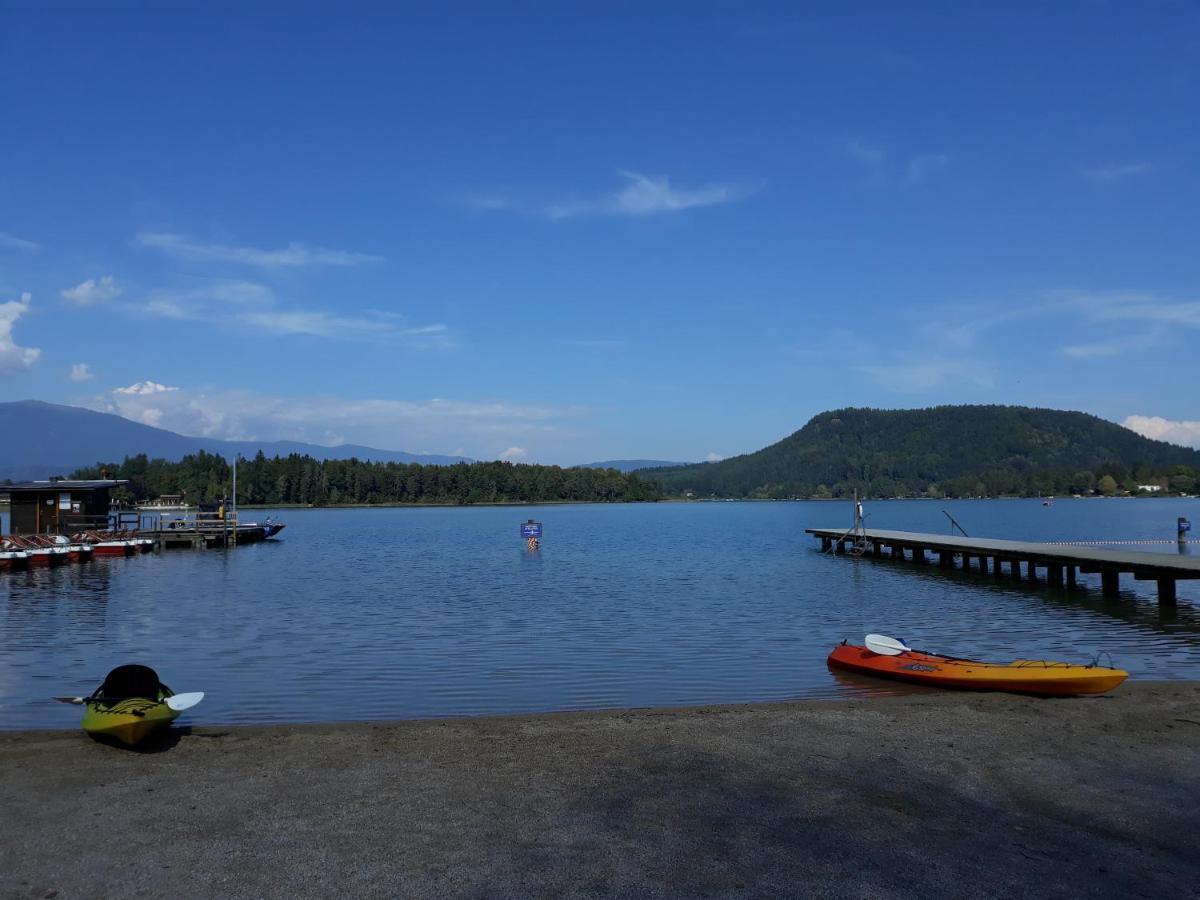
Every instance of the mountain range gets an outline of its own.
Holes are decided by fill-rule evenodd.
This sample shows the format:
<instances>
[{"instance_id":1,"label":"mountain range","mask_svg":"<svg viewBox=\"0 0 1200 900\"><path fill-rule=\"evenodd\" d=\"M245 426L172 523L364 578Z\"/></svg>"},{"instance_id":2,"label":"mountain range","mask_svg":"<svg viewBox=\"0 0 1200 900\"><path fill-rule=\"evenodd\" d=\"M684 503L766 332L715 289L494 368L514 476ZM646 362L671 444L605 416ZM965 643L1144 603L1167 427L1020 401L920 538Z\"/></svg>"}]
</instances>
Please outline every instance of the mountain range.
<instances>
[{"instance_id":1,"label":"mountain range","mask_svg":"<svg viewBox=\"0 0 1200 900\"><path fill-rule=\"evenodd\" d=\"M127 420L121 416L75 407L29 400L0 404L0 479L23 480L65 475L78 468L102 462L120 462L124 457L145 454L150 458L176 460L201 450L231 458L236 454L249 459L261 450L268 457L298 454L320 459L357 459L387 462L442 464L470 461L464 457L409 453L350 444L326 446L294 441L232 441L185 435Z\"/></svg>"},{"instance_id":2,"label":"mountain range","mask_svg":"<svg viewBox=\"0 0 1200 900\"><path fill-rule=\"evenodd\" d=\"M1093 493L1106 475L1120 488L1135 491L1142 479L1157 479L1168 489L1186 492L1200 487L1200 451L1146 438L1122 426L1082 412L1011 406L964 405L904 410L849 408L820 413L795 433L759 451L719 461L643 472L670 493L728 497L802 497L849 496L854 489L864 496L887 497L920 494L963 496L1051 493Z\"/></svg>"}]
</instances>

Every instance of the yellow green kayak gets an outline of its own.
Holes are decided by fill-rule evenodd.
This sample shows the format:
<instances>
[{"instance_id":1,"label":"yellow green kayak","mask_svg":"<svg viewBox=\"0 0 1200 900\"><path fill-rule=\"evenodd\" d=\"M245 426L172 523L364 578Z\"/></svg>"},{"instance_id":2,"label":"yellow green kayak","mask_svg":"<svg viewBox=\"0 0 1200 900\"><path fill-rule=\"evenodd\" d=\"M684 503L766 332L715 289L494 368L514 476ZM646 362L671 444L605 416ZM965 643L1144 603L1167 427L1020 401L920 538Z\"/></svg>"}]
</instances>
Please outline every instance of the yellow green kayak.
<instances>
[{"instance_id":1,"label":"yellow green kayak","mask_svg":"<svg viewBox=\"0 0 1200 900\"><path fill-rule=\"evenodd\" d=\"M115 701L110 703L101 698L87 698L82 723L83 730L93 737L113 738L129 746L137 745L149 734L173 721L181 713L164 702L172 694L164 688L159 693L159 698L154 700L138 697Z\"/></svg>"},{"instance_id":2,"label":"yellow green kayak","mask_svg":"<svg viewBox=\"0 0 1200 900\"><path fill-rule=\"evenodd\" d=\"M114 739L128 746L135 746L153 732L169 724L183 711L198 703L204 697L203 693L176 694L160 681L156 672L147 666L132 664L117 667L110 672L101 686L88 698L56 698L69 702L81 703L86 707L81 724L85 732L95 738Z\"/></svg>"}]
</instances>

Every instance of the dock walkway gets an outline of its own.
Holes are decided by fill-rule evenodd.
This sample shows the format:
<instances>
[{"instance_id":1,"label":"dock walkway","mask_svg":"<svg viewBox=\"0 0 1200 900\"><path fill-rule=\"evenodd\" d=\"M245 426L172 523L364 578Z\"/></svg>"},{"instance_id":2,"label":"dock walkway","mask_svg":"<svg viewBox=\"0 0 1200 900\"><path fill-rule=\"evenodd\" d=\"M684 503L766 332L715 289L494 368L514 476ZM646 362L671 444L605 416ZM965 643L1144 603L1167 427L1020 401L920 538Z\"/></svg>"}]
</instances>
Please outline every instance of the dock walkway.
<instances>
[{"instance_id":1,"label":"dock walkway","mask_svg":"<svg viewBox=\"0 0 1200 900\"><path fill-rule=\"evenodd\" d=\"M905 558L906 551L915 563L928 563L927 553L934 553L941 568L953 568L959 560L964 571L971 571L975 559L979 572L1000 576L1006 564L1012 577L1021 579L1023 566L1026 580L1036 583L1045 580L1050 586L1076 588L1077 572L1100 575L1104 596L1118 596L1120 574L1130 574L1137 580L1157 582L1159 604L1176 605L1176 584L1177 580L1200 579L1200 557L1178 556L1138 551L1096 549L1053 544L865 528L857 533L847 528L807 528L806 532L821 539L823 549L882 557L886 551L894 558ZM1038 568L1045 570L1045 576L1038 575Z\"/></svg>"}]
</instances>

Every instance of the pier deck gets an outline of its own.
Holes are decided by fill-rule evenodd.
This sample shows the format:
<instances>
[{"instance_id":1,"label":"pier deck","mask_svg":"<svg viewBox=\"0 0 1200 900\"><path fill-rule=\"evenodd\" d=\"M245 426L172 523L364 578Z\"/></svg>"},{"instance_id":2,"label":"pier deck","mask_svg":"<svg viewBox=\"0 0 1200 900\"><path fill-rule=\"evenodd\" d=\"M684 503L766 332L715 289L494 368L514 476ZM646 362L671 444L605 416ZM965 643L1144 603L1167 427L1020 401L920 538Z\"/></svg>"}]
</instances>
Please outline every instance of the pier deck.
<instances>
[{"instance_id":1,"label":"pier deck","mask_svg":"<svg viewBox=\"0 0 1200 900\"><path fill-rule=\"evenodd\" d=\"M1100 575L1105 596L1118 596L1120 574L1131 574L1135 580L1157 581L1159 603L1165 605L1175 605L1177 580L1200 579L1200 557L1132 551L1097 549L1054 544L875 529L865 529L858 534L863 553L880 558L887 551L892 558L905 558L906 551L916 563L928 563L927 553L934 553L941 568L952 568L959 560L964 571L971 571L976 560L978 571L1000 576L1006 563L1011 576L1035 583L1045 580L1050 586L1076 588L1077 572ZM848 528L807 528L806 532L821 539L823 549L844 553L855 546L856 535ZM1046 571L1043 577L1037 569Z\"/></svg>"}]
</instances>

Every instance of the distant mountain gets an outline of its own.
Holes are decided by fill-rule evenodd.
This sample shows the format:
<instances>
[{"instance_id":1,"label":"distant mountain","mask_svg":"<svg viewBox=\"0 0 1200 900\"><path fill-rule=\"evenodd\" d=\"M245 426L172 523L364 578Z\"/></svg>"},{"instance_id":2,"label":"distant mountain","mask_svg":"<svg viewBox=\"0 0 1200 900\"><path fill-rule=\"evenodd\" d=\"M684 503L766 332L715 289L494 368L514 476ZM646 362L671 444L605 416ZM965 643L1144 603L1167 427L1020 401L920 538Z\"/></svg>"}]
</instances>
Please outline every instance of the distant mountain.
<instances>
[{"instance_id":1,"label":"distant mountain","mask_svg":"<svg viewBox=\"0 0 1200 900\"><path fill-rule=\"evenodd\" d=\"M252 458L260 449L268 457L296 453L320 459L347 459L351 457L382 462L413 462L425 464L450 464L467 460L463 457L414 454L346 444L331 447L291 441L225 441L211 438L188 436L134 422L116 415L37 401L0 403L0 479L22 480L64 475L75 469L101 462L120 462L124 457L145 453L148 457L177 460L200 449L230 458L237 454Z\"/></svg>"},{"instance_id":2,"label":"distant mountain","mask_svg":"<svg viewBox=\"0 0 1200 900\"><path fill-rule=\"evenodd\" d=\"M657 460L639 459L631 459L627 460L613 460L583 464L576 467L581 468L604 469L614 469L626 473L641 469L648 469L666 467L676 467L690 465L687 463Z\"/></svg>"},{"instance_id":3,"label":"distant mountain","mask_svg":"<svg viewBox=\"0 0 1200 900\"><path fill-rule=\"evenodd\" d=\"M981 494L1092 493L1106 474L1119 486L1135 491L1142 478L1177 478L1180 491L1200 483L1200 451L1149 439L1123 427L1086 413L1011 406L945 406L925 409L899 410L849 408L818 414L797 432L762 450L717 462L656 470L645 477L658 481L669 493L739 497L848 496L855 489L867 496L901 496L925 492L962 496Z\"/></svg>"}]
</instances>

